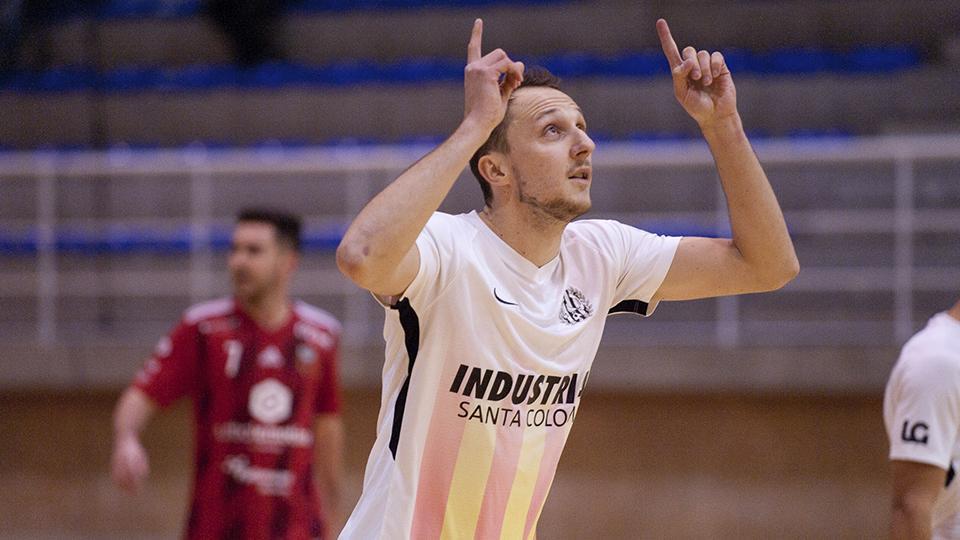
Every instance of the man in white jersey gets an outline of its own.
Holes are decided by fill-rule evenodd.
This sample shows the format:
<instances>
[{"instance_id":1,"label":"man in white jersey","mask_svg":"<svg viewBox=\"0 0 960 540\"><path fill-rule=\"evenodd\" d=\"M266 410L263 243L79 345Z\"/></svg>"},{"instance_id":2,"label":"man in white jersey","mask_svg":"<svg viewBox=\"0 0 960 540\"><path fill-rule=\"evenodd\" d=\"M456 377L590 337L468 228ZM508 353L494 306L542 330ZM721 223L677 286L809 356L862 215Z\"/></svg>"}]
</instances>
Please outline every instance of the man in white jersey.
<instances>
[{"instance_id":1,"label":"man in white jersey","mask_svg":"<svg viewBox=\"0 0 960 540\"><path fill-rule=\"evenodd\" d=\"M677 48L664 20L656 24L672 72L676 97L700 126L715 158L729 205L733 239L660 237L613 221L589 220L570 222L590 209L591 158L594 147L580 109L545 70L527 71L500 49L481 55L482 21L476 20L468 47L464 121L444 143L405 171L366 206L350 226L338 250L338 266L352 281L374 293L388 307L385 325L386 357L378 435L366 468L363 492L341 539L532 538L609 313L620 311L649 315L660 300L680 300L778 289L798 273L798 263L777 200L746 138L736 109L734 85L720 53ZM435 212L468 163L480 182L486 203L481 211L455 216Z\"/></svg>"},{"instance_id":2,"label":"man in white jersey","mask_svg":"<svg viewBox=\"0 0 960 540\"><path fill-rule=\"evenodd\" d=\"M960 539L960 483L955 479L960 450L960 334L960 300L951 309L934 315L924 328L906 343L892 372L885 392L884 415L890 446L893 480L891 539Z\"/></svg>"}]
</instances>

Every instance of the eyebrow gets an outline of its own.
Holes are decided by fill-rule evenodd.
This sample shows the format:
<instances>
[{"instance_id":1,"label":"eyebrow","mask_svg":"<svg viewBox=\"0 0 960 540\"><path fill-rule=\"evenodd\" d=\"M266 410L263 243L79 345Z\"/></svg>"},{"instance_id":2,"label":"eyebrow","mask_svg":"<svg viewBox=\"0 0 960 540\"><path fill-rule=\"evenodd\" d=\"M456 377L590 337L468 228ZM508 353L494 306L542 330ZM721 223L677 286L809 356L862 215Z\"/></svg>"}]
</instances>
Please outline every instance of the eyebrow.
<instances>
[{"instance_id":1,"label":"eyebrow","mask_svg":"<svg viewBox=\"0 0 960 540\"><path fill-rule=\"evenodd\" d=\"M534 122L541 120L543 117L560 112L560 109L557 107L552 107L538 114L534 118ZM583 113L579 106L574 105L574 107L579 114L582 119L583 117Z\"/></svg>"}]
</instances>

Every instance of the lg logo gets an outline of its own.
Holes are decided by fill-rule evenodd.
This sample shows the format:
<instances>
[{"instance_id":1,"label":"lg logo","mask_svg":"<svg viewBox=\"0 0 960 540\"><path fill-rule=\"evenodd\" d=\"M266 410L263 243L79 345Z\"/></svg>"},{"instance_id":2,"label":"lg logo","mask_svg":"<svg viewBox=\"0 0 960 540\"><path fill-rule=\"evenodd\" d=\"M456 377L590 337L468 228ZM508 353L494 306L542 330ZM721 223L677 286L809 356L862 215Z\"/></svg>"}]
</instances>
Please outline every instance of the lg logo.
<instances>
[{"instance_id":1,"label":"lg logo","mask_svg":"<svg viewBox=\"0 0 960 540\"><path fill-rule=\"evenodd\" d=\"M901 438L903 442L914 442L925 445L928 441L928 425L923 422L916 422L911 425L909 420L905 420L902 427Z\"/></svg>"}]
</instances>

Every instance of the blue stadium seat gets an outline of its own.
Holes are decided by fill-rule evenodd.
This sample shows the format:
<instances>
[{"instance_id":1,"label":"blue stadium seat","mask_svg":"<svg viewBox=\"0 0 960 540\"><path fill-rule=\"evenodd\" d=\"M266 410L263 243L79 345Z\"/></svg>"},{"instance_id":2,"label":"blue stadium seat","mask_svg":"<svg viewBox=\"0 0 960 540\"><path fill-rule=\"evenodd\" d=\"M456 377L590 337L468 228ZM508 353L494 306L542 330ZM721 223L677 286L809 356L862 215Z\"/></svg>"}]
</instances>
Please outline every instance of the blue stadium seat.
<instances>
[{"instance_id":1,"label":"blue stadium seat","mask_svg":"<svg viewBox=\"0 0 960 540\"><path fill-rule=\"evenodd\" d=\"M639 77L646 77L670 73L669 64L660 52L652 51L622 53L599 60L600 71L603 75L612 76Z\"/></svg>"},{"instance_id":2,"label":"blue stadium seat","mask_svg":"<svg viewBox=\"0 0 960 540\"><path fill-rule=\"evenodd\" d=\"M35 232L23 233L14 233L0 232L0 252L4 255L34 255L37 251L37 237Z\"/></svg>"},{"instance_id":3,"label":"blue stadium seat","mask_svg":"<svg viewBox=\"0 0 960 540\"><path fill-rule=\"evenodd\" d=\"M791 130L786 133L786 137L796 140L814 140L837 139L849 139L855 136L853 133L839 128L831 129L797 129Z\"/></svg>"},{"instance_id":4,"label":"blue stadium seat","mask_svg":"<svg viewBox=\"0 0 960 540\"><path fill-rule=\"evenodd\" d=\"M163 18L192 16L197 14L200 10L200 0L108 0L97 12L98 17L108 19L139 18L150 17Z\"/></svg>"},{"instance_id":5,"label":"blue stadium seat","mask_svg":"<svg viewBox=\"0 0 960 540\"><path fill-rule=\"evenodd\" d=\"M348 60L317 68L311 71L311 82L315 84L324 84L348 86L369 83L373 81L376 70L376 66L372 62L361 60Z\"/></svg>"},{"instance_id":6,"label":"blue stadium seat","mask_svg":"<svg viewBox=\"0 0 960 540\"><path fill-rule=\"evenodd\" d=\"M887 47L862 47L847 53L844 57L844 67L847 71L858 72L887 72L913 68L919 66L922 61L918 50L908 46L889 46Z\"/></svg>"},{"instance_id":7,"label":"blue stadium seat","mask_svg":"<svg viewBox=\"0 0 960 540\"><path fill-rule=\"evenodd\" d=\"M275 62L244 70L231 65L194 65L181 68L133 67L117 69L100 74L89 68L75 66L52 69L38 74L19 72L0 80L0 89L17 92L68 92L98 88L111 92L134 92L150 90L198 91L234 87L266 88L271 89L302 85L312 86L323 85L345 86L375 83L400 84L458 81L462 76L462 60L449 58L419 57L381 64L361 59L352 59L321 66L311 66L286 62ZM837 53L816 49L789 49L758 53L735 49L723 51L732 72L765 75L799 75L824 72L887 72L915 67L922 61L916 48L898 46L859 49L846 53ZM605 56L582 52L570 52L546 56L522 58L527 65L542 65L563 78L596 77L643 77L660 76L670 71L659 51L638 51Z\"/></svg>"},{"instance_id":8,"label":"blue stadium seat","mask_svg":"<svg viewBox=\"0 0 960 540\"><path fill-rule=\"evenodd\" d=\"M356 10L412 9L434 7L462 7L467 6L516 5L554 4L568 2L570 0L296 0L289 5L288 10L297 13L309 13L338 12Z\"/></svg>"},{"instance_id":9,"label":"blue stadium seat","mask_svg":"<svg viewBox=\"0 0 960 540\"><path fill-rule=\"evenodd\" d=\"M371 137L349 137L335 137L321 142L322 146L337 147L366 146L372 146L386 143L383 140Z\"/></svg>"},{"instance_id":10,"label":"blue stadium seat","mask_svg":"<svg viewBox=\"0 0 960 540\"><path fill-rule=\"evenodd\" d=\"M291 0L286 7L287 11L294 13L311 13L338 12L358 10L409 9L413 8L479 6L501 4L541 4L560 3L570 0ZM166 18L195 16L201 12L202 0L106 0L92 12L98 17L105 19L125 19L151 17L156 18ZM91 15L91 9L68 9L77 3L68 3L66 7L58 10L58 18Z\"/></svg>"},{"instance_id":11,"label":"blue stadium seat","mask_svg":"<svg viewBox=\"0 0 960 540\"><path fill-rule=\"evenodd\" d=\"M283 151L289 149L299 149L312 147L314 143L305 139L277 139L273 138L255 142L251 146L254 150L267 151Z\"/></svg>"},{"instance_id":12,"label":"blue stadium seat","mask_svg":"<svg viewBox=\"0 0 960 540\"><path fill-rule=\"evenodd\" d=\"M632 142L673 142L689 140L693 137L692 136L681 132L661 132L637 131L629 134L625 139Z\"/></svg>"},{"instance_id":13,"label":"blue stadium seat","mask_svg":"<svg viewBox=\"0 0 960 540\"><path fill-rule=\"evenodd\" d=\"M373 79L380 82L393 83L417 83L461 80L463 76L463 61L438 58L413 58L398 61L393 63L376 66Z\"/></svg>"},{"instance_id":14,"label":"blue stadium seat","mask_svg":"<svg viewBox=\"0 0 960 540\"><path fill-rule=\"evenodd\" d=\"M761 74L806 74L830 71L834 71L842 66L840 55L818 49L801 48L797 49L786 49L751 55L751 71Z\"/></svg>"},{"instance_id":15,"label":"blue stadium seat","mask_svg":"<svg viewBox=\"0 0 960 540\"><path fill-rule=\"evenodd\" d=\"M339 225L318 230L314 229L305 231L302 240L303 249L311 251L332 251L336 249L340 242L346 230L346 225Z\"/></svg>"},{"instance_id":16,"label":"blue stadium seat","mask_svg":"<svg viewBox=\"0 0 960 540\"><path fill-rule=\"evenodd\" d=\"M171 90L210 90L237 86L240 81L240 74L238 69L231 65L194 65L179 70L171 69L163 71L163 88Z\"/></svg>"},{"instance_id":17,"label":"blue stadium seat","mask_svg":"<svg viewBox=\"0 0 960 540\"><path fill-rule=\"evenodd\" d=\"M545 56L537 58L531 58L527 65L534 64L542 66L546 68L556 75L562 78L566 78L587 77L597 75L602 72L602 67L597 56L589 53L577 52L570 52L553 55Z\"/></svg>"},{"instance_id":18,"label":"blue stadium seat","mask_svg":"<svg viewBox=\"0 0 960 540\"><path fill-rule=\"evenodd\" d=\"M14 73L6 77L0 85L0 89L4 89L20 93L47 92L73 92L87 90L94 88L98 79L97 73L91 69L79 66L65 66L51 69L37 73L22 71Z\"/></svg>"},{"instance_id":19,"label":"blue stadium seat","mask_svg":"<svg viewBox=\"0 0 960 540\"><path fill-rule=\"evenodd\" d=\"M101 87L104 91L119 93L144 91L159 87L163 82L164 77L162 72L159 68L151 67L132 67L117 69L104 73L101 79Z\"/></svg>"},{"instance_id":20,"label":"blue stadium seat","mask_svg":"<svg viewBox=\"0 0 960 540\"><path fill-rule=\"evenodd\" d=\"M734 76L740 73L747 73L753 70L753 66L754 62L753 55L750 51L744 49L734 48L721 50L724 60L729 69Z\"/></svg>"},{"instance_id":21,"label":"blue stadium seat","mask_svg":"<svg viewBox=\"0 0 960 540\"><path fill-rule=\"evenodd\" d=\"M414 146L425 145L434 146L438 145L444 141L446 137L442 135L414 135L403 137L397 140L397 144Z\"/></svg>"},{"instance_id":22,"label":"blue stadium seat","mask_svg":"<svg viewBox=\"0 0 960 540\"><path fill-rule=\"evenodd\" d=\"M92 150L92 147L86 144L76 143L60 143L56 144L47 144L41 145L33 151L42 154L66 154L78 152L86 152Z\"/></svg>"},{"instance_id":23,"label":"blue stadium seat","mask_svg":"<svg viewBox=\"0 0 960 540\"><path fill-rule=\"evenodd\" d=\"M249 69L236 71L237 81L241 87L268 88L279 88L303 84L307 79L305 67L285 62L270 62Z\"/></svg>"}]
</instances>

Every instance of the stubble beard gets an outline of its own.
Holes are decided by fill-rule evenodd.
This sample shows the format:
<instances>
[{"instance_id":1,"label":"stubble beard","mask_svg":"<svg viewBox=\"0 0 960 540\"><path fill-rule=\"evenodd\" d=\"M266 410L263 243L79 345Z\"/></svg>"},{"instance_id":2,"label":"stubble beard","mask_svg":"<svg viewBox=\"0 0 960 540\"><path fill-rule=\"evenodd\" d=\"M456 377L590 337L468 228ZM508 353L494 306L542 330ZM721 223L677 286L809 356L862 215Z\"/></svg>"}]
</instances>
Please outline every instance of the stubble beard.
<instances>
[{"instance_id":1,"label":"stubble beard","mask_svg":"<svg viewBox=\"0 0 960 540\"><path fill-rule=\"evenodd\" d=\"M568 223L588 212L592 205L588 197L587 201L583 202L558 196L551 199L542 200L524 191L526 181L518 175L518 198L519 202L528 206L540 217L564 223Z\"/></svg>"},{"instance_id":2,"label":"stubble beard","mask_svg":"<svg viewBox=\"0 0 960 540\"><path fill-rule=\"evenodd\" d=\"M248 275L245 285L240 285L234 278L233 287L233 294L243 302L248 305L259 305L267 296L271 289L269 280L258 280Z\"/></svg>"}]
</instances>

